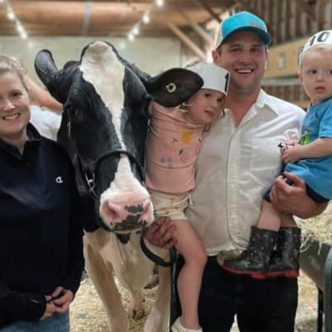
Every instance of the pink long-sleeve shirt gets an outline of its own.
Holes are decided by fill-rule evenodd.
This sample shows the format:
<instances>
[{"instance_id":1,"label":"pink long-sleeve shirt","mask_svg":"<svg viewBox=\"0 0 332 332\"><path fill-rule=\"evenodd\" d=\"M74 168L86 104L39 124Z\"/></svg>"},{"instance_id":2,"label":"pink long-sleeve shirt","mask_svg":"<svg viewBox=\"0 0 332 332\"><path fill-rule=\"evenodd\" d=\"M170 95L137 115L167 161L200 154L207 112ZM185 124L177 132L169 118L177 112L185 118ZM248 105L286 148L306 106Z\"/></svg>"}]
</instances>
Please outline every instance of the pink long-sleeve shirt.
<instances>
[{"instance_id":1,"label":"pink long-sleeve shirt","mask_svg":"<svg viewBox=\"0 0 332 332\"><path fill-rule=\"evenodd\" d=\"M146 184L148 188L165 193L176 194L184 193L192 190L195 185L195 163L202 144L202 138L205 126L193 124L187 121L183 114L175 108L166 108L152 101L150 107L151 121L147 140L146 157Z\"/></svg>"}]
</instances>

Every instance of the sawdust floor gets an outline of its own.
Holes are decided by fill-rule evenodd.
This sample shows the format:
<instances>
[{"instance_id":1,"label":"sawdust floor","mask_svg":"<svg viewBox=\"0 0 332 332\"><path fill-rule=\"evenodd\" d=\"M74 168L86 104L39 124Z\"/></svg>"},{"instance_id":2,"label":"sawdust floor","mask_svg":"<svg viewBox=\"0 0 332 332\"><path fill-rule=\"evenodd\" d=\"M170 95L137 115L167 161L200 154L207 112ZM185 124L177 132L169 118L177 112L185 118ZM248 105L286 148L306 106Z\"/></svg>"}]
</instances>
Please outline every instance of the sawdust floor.
<instances>
[{"instance_id":1,"label":"sawdust floor","mask_svg":"<svg viewBox=\"0 0 332 332\"><path fill-rule=\"evenodd\" d=\"M97 295L95 290L89 278L85 278L82 282L81 286L77 294L76 298L71 307L71 312L72 332L108 332L106 315L101 302ZM295 332L316 332L317 302L317 291L315 285L302 273L299 279L299 303L296 321L296 328ZM146 295L145 306L148 313L153 303L157 292L157 288L149 290L145 290ZM131 320L130 325L130 332L142 332L143 330L144 318L140 320ZM128 306L128 296L126 290L120 287L120 291L122 295L124 304ZM239 331L235 326L231 332Z\"/></svg>"}]
</instances>

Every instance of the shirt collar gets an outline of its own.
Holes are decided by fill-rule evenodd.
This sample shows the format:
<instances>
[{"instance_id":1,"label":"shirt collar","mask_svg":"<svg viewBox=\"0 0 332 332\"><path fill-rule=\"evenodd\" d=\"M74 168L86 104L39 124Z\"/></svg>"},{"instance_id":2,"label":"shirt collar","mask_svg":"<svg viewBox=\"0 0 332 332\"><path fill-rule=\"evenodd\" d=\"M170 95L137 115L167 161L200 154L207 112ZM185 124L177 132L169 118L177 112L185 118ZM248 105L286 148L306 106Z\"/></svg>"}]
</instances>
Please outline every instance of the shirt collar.
<instances>
[{"instance_id":1,"label":"shirt collar","mask_svg":"<svg viewBox=\"0 0 332 332\"><path fill-rule=\"evenodd\" d=\"M263 109L265 110L267 109L278 115L280 114L280 108L278 107L278 103L276 103L276 98L268 94L262 89L261 89L257 98L255 104L252 105L250 109L256 109L256 111L259 111ZM232 109L226 108L225 107L225 112L230 112L231 110Z\"/></svg>"},{"instance_id":2,"label":"shirt collar","mask_svg":"<svg viewBox=\"0 0 332 332\"><path fill-rule=\"evenodd\" d=\"M42 137L34 126L30 123L28 123L27 128L27 136L28 134L29 141L40 141Z\"/></svg>"},{"instance_id":3,"label":"shirt collar","mask_svg":"<svg viewBox=\"0 0 332 332\"><path fill-rule=\"evenodd\" d=\"M281 111L280 113L281 108L279 106L278 99L268 94L262 89L261 89L257 98L255 106L259 109L267 108L268 109L277 115L280 115Z\"/></svg>"},{"instance_id":4,"label":"shirt collar","mask_svg":"<svg viewBox=\"0 0 332 332\"><path fill-rule=\"evenodd\" d=\"M42 137L33 125L29 123L27 126L27 130L28 140L25 144L32 145L40 141ZM19 159L22 159L22 156L18 151L16 147L0 139L0 148Z\"/></svg>"},{"instance_id":5,"label":"shirt collar","mask_svg":"<svg viewBox=\"0 0 332 332\"><path fill-rule=\"evenodd\" d=\"M323 100L318 103L314 104L310 103L309 107L310 109L318 107L320 107L325 104L329 104L331 102L332 98L332 97L329 97Z\"/></svg>"}]
</instances>

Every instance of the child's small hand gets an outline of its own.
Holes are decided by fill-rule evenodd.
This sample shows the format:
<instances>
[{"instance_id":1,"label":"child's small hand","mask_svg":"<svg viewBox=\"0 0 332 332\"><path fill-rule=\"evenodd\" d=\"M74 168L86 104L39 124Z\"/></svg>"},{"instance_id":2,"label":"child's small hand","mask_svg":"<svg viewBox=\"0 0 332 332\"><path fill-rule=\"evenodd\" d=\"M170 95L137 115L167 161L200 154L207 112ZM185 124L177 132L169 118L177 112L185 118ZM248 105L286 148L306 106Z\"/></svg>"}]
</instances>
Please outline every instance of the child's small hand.
<instances>
[{"instance_id":1,"label":"child's small hand","mask_svg":"<svg viewBox=\"0 0 332 332\"><path fill-rule=\"evenodd\" d=\"M295 162L301 159L302 159L301 152L301 145L298 144L294 145L288 145L287 143L287 148L282 150L282 161L285 163L291 162Z\"/></svg>"},{"instance_id":2,"label":"child's small hand","mask_svg":"<svg viewBox=\"0 0 332 332\"><path fill-rule=\"evenodd\" d=\"M299 139L290 139L286 141L286 145L289 146L295 146L299 144Z\"/></svg>"}]
</instances>

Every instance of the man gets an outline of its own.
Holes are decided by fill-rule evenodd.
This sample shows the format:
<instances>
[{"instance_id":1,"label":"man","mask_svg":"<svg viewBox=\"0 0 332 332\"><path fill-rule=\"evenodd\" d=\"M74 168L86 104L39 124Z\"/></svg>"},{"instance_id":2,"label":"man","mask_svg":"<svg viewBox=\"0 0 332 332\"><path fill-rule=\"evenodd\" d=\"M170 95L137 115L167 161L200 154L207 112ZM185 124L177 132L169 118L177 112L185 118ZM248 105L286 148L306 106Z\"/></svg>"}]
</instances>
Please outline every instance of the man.
<instances>
[{"instance_id":1,"label":"man","mask_svg":"<svg viewBox=\"0 0 332 332\"><path fill-rule=\"evenodd\" d=\"M261 88L261 81L267 66L268 56L268 46L271 41L266 25L259 17L247 12L240 12L223 21L217 46L213 53L213 61L231 72L230 87L226 102L225 116L214 125L204 139L203 145L197 164L196 187L192 194L192 203L187 211L188 218L194 225L206 248L209 257L205 271L200 295L199 312L200 323L204 332L230 332L235 315L241 331L252 332L293 332L297 304L297 279L279 278L259 280L226 272L217 262L216 256L222 252L226 254L246 250L251 227L257 223L264 192L275 181L271 194L271 202L278 211L289 213L305 218L319 213L327 206L314 203L306 194L304 182L290 173L286 177L294 183L290 187L282 176L274 180L280 169L280 152L278 146L280 142L298 135L304 114L303 110L296 106L266 94ZM172 230L166 222L154 234L150 233L148 237L154 244L163 245L172 237ZM180 258L177 270L181 267L182 263Z\"/></svg>"}]
</instances>

